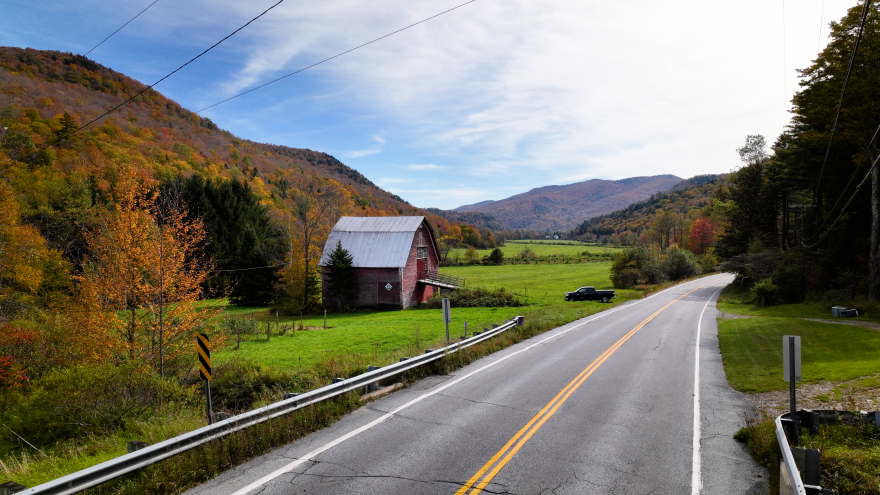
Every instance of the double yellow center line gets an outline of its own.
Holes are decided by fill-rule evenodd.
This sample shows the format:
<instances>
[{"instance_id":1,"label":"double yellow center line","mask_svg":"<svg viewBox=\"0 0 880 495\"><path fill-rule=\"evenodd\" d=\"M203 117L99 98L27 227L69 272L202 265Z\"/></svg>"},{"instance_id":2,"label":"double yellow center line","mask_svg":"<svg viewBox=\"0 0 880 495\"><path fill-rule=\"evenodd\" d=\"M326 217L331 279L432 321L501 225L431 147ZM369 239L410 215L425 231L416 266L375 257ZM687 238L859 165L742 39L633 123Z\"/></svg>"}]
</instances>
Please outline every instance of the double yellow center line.
<instances>
[{"instance_id":1,"label":"double yellow center line","mask_svg":"<svg viewBox=\"0 0 880 495\"><path fill-rule=\"evenodd\" d=\"M609 348L571 381L520 430L460 489L455 494L462 495L471 490L468 495L477 495L483 490L520 449L579 387L583 384L586 379L629 339L649 322L676 302L695 291L713 282L708 282L682 295L665 305L635 327Z\"/></svg>"}]
</instances>

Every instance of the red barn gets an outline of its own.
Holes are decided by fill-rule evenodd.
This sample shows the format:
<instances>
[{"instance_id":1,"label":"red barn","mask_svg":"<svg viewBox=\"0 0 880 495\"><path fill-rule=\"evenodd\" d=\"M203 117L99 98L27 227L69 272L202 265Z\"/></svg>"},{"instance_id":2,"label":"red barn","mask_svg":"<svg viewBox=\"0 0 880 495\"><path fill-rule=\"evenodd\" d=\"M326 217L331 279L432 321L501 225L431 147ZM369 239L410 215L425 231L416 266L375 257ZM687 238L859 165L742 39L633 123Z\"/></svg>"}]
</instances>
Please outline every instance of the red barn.
<instances>
[{"instance_id":1,"label":"red barn","mask_svg":"<svg viewBox=\"0 0 880 495\"><path fill-rule=\"evenodd\" d=\"M349 252L353 259L356 289L347 306L354 308L407 308L425 301L439 288L454 289L462 285L461 280L438 273L439 249L433 230L423 216L404 216L400 217L342 217L329 234L319 265L322 269L322 286L326 288L328 255L335 249L338 241ZM322 294L326 301L328 294Z\"/></svg>"}]
</instances>

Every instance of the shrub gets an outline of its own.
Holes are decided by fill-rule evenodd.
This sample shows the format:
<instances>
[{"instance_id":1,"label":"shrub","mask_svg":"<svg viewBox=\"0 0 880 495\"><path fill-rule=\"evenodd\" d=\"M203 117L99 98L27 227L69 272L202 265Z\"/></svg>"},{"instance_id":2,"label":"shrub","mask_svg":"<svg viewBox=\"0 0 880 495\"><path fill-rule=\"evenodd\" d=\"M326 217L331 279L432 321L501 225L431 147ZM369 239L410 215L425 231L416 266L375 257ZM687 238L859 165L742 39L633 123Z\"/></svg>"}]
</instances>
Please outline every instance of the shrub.
<instances>
[{"instance_id":1,"label":"shrub","mask_svg":"<svg viewBox=\"0 0 880 495\"><path fill-rule=\"evenodd\" d=\"M522 259L529 259L536 258L537 256L533 251L530 246L525 246L518 254L518 256Z\"/></svg>"},{"instance_id":2,"label":"shrub","mask_svg":"<svg viewBox=\"0 0 880 495\"><path fill-rule=\"evenodd\" d=\"M622 288L630 288L638 284L657 284L667 280L667 276L660 261L654 257L650 251L644 247L639 246L627 249L615 256L611 270L611 280L615 287Z\"/></svg>"},{"instance_id":3,"label":"shrub","mask_svg":"<svg viewBox=\"0 0 880 495\"><path fill-rule=\"evenodd\" d=\"M460 308L469 307L518 307L526 305L514 293L506 291L504 288L492 289L491 290L483 287L475 288L463 288L455 290L447 294L441 294L435 293L426 303L426 308L436 309L440 308L444 297L449 298L451 306Z\"/></svg>"},{"instance_id":4,"label":"shrub","mask_svg":"<svg viewBox=\"0 0 880 495\"><path fill-rule=\"evenodd\" d=\"M680 249L672 249L666 255L664 261L665 274L669 279L674 281L698 275L700 272L696 256L688 250Z\"/></svg>"},{"instance_id":5,"label":"shrub","mask_svg":"<svg viewBox=\"0 0 880 495\"><path fill-rule=\"evenodd\" d=\"M23 436L32 442L46 445L60 440L98 432L109 432L124 426L128 421L145 418L165 403L182 403L195 405L197 401L193 389L182 387L172 380L160 378L156 372L140 363L130 362L122 365L104 364L90 364L54 371L33 382L16 408L12 411L23 431Z\"/></svg>"},{"instance_id":6,"label":"shrub","mask_svg":"<svg viewBox=\"0 0 880 495\"><path fill-rule=\"evenodd\" d=\"M764 279L754 285L751 289L751 293L753 297L753 302L761 307L772 303L777 291L777 286L772 283L772 279Z\"/></svg>"},{"instance_id":7,"label":"shrub","mask_svg":"<svg viewBox=\"0 0 880 495\"><path fill-rule=\"evenodd\" d=\"M483 262L487 264L494 265L499 265L503 264L504 260L504 254L500 248L494 248L489 255L483 258Z\"/></svg>"},{"instance_id":8,"label":"shrub","mask_svg":"<svg viewBox=\"0 0 880 495\"><path fill-rule=\"evenodd\" d=\"M262 397L268 394L276 394L279 400L283 391L303 391L315 384L302 383L290 374L269 366L262 365L252 360L234 358L212 368L212 402L215 410L238 411L250 410Z\"/></svg>"}]
</instances>

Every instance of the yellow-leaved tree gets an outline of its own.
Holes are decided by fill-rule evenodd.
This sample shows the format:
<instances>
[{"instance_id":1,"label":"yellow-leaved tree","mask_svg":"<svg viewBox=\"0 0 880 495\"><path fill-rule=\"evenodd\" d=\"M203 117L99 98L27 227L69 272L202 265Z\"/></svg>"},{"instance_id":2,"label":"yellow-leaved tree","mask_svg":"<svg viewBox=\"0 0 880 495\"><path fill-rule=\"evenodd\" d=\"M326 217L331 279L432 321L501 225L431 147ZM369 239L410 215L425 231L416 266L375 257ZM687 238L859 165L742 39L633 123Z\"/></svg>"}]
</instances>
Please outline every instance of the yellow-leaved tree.
<instances>
[{"instance_id":1,"label":"yellow-leaved tree","mask_svg":"<svg viewBox=\"0 0 880 495\"><path fill-rule=\"evenodd\" d=\"M354 204L351 198L351 192L334 180L317 176L306 176L295 181L294 187L288 190L284 199L284 207L273 213L282 230L286 248L285 264L279 272L281 285L276 306L281 311L289 314L316 309L320 301L319 274L318 262L330 231L341 216L353 210Z\"/></svg>"},{"instance_id":2,"label":"yellow-leaved tree","mask_svg":"<svg viewBox=\"0 0 880 495\"><path fill-rule=\"evenodd\" d=\"M45 280L49 270L64 270L64 264L59 253L48 248L47 243L36 228L21 223L20 207L11 187L0 181L0 321L11 319L31 309L35 303L41 285Z\"/></svg>"},{"instance_id":3,"label":"yellow-leaved tree","mask_svg":"<svg viewBox=\"0 0 880 495\"><path fill-rule=\"evenodd\" d=\"M202 285L213 270L213 261L202 253L206 238L205 227L199 218L187 218L185 207L176 196L159 198L155 182L143 169L123 168L113 192L113 207L99 211L97 224L84 232L89 254L84 261L82 272L76 276L78 286L70 314L85 333L104 337L106 344L94 353L96 358L140 361L151 364L164 376L166 363L187 352L192 352L193 335L212 321L223 308L205 304ZM212 335L212 346L222 345L222 339Z\"/></svg>"}]
</instances>

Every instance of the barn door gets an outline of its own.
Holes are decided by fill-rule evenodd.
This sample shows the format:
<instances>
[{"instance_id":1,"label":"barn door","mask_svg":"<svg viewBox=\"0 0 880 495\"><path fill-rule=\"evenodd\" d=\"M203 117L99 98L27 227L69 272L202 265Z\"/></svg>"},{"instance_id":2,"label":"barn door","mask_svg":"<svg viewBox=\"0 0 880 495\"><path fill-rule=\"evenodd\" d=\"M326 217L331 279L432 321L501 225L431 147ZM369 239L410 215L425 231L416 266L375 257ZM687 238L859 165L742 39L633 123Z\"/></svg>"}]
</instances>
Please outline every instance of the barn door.
<instances>
[{"instance_id":1,"label":"barn door","mask_svg":"<svg viewBox=\"0 0 880 495\"><path fill-rule=\"evenodd\" d=\"M377 287L378 295L378 300L377 302L379 306L400 306L400 289L399 282L379 282Z\"/></svg>"},{"instance_id":2,"label":"barn door","mask_svg":"<svg viewBox=\"0 0 880 495\"><path fill-rule=\"evenodd\" d=\"M426 259L417 259L417 275L419 279L427 277L427 266Z\"/></svg>"}]
</instances>

